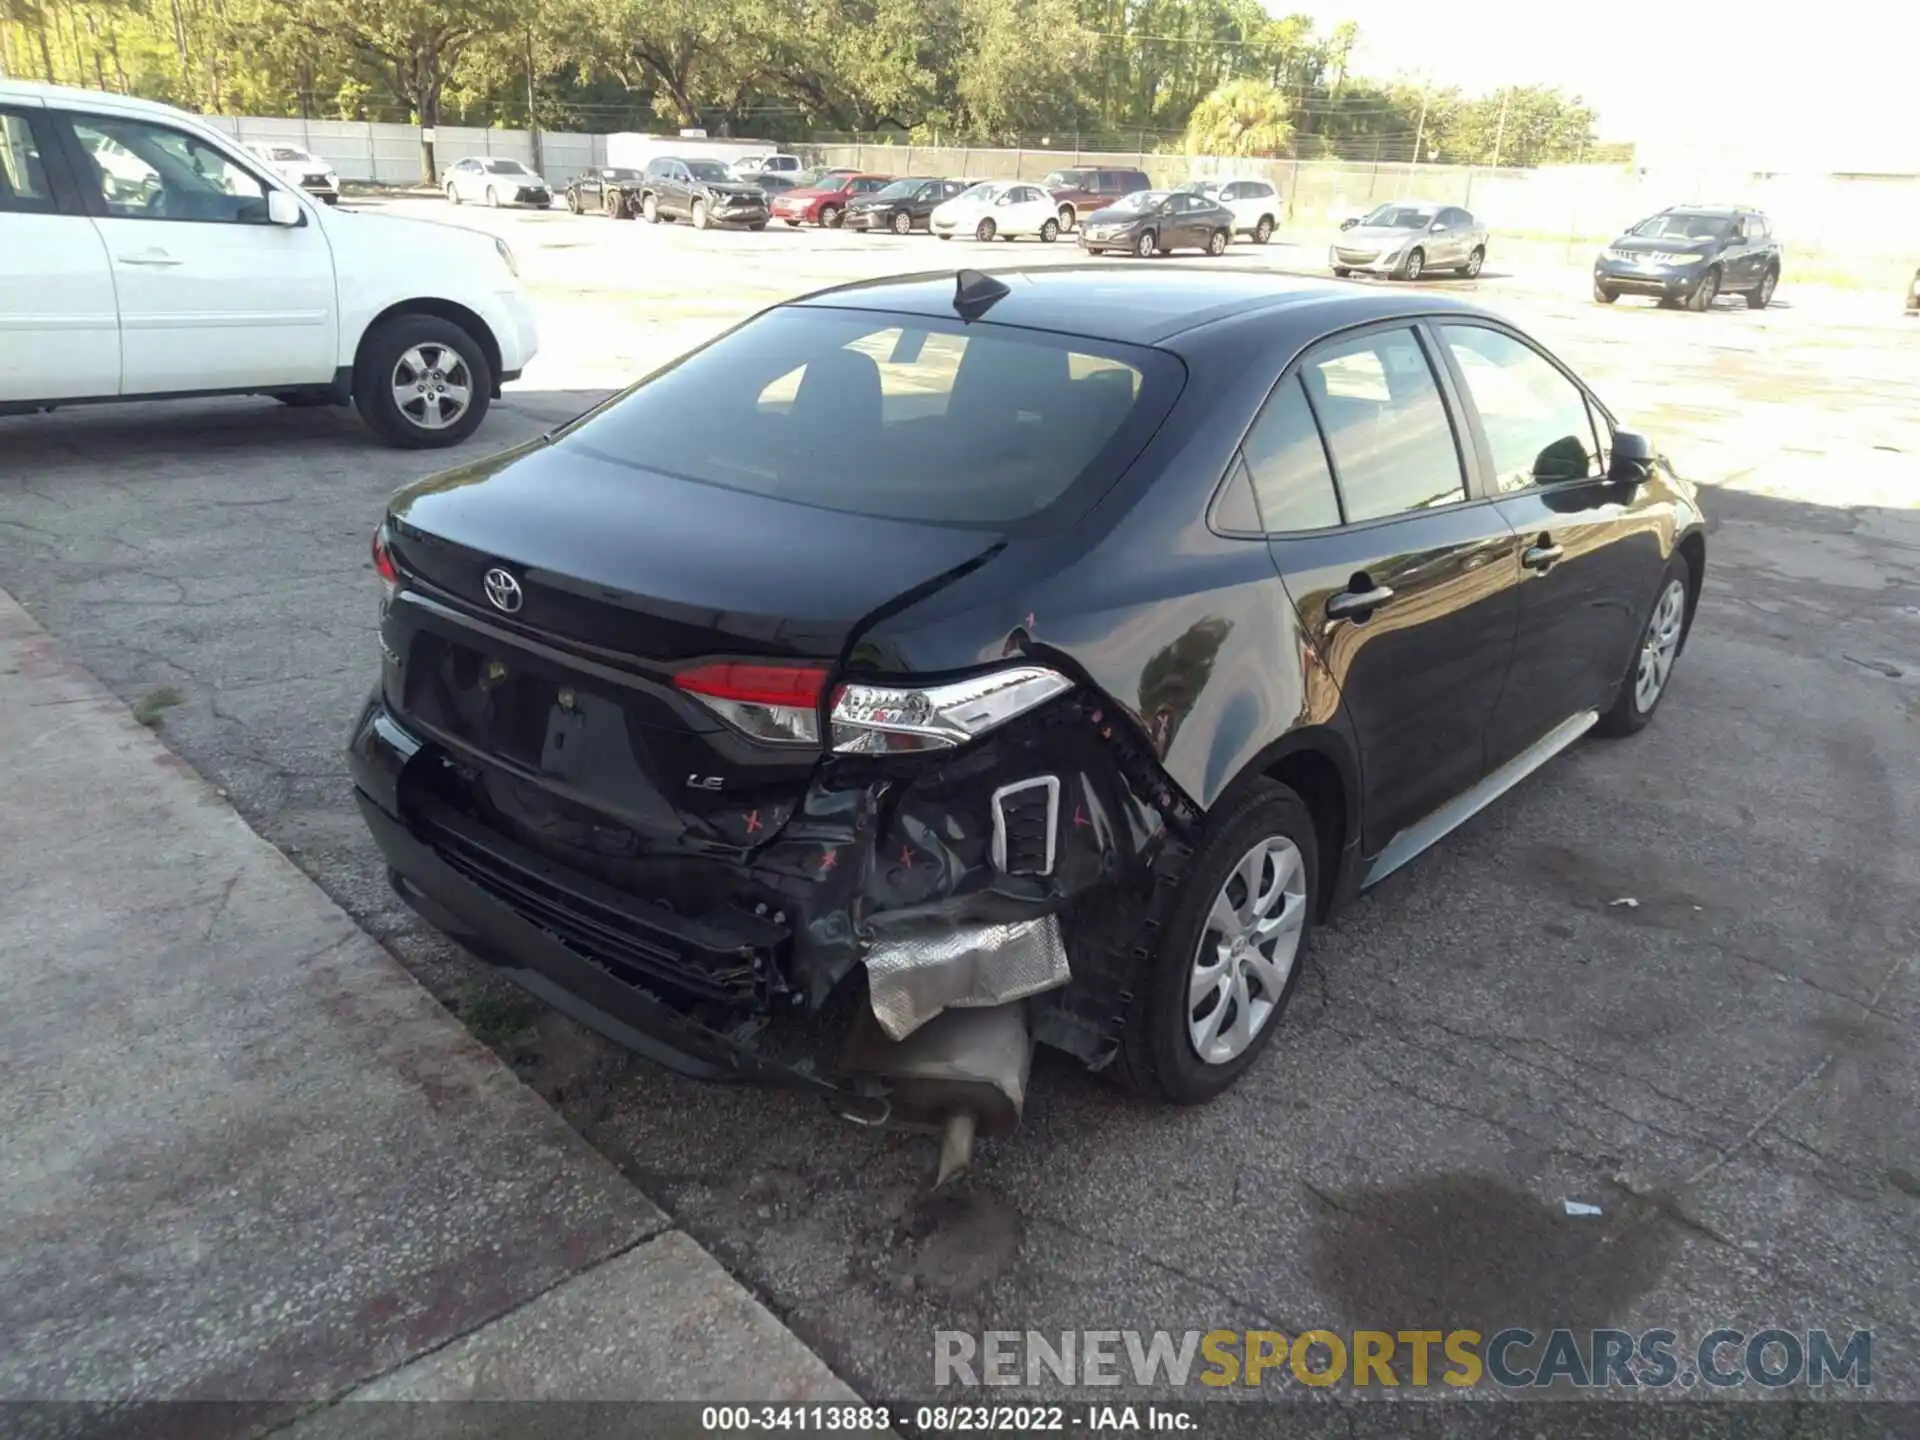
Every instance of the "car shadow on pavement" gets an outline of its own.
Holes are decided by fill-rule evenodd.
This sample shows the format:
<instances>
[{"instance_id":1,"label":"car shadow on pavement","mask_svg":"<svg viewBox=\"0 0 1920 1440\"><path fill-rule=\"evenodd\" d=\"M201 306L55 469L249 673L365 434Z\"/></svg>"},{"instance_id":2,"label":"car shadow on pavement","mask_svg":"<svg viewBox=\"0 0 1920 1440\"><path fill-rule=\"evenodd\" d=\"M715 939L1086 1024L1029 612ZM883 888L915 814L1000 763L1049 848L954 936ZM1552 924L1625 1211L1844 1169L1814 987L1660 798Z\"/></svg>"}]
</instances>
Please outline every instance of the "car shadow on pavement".
<instances>
[{"instance_id":1,"label":"car shadow on pavement","mask_svg":"<svg viewBox=\"0 0 1920 1440\"><path fill-rule=\"evenodd\" d=\"M29 487L46 478L120 472L121 484L151 479L154 469L205 457L216 472L258 455L257 477L284 478L289 471L311 466L330 468L345 457L401 483L512 445L573 418L611 392L597 389L535 390L512 387L495 403L473 438L443 450L402 450L383 445L350 406L289 407L266 397L228 397L164 402L69 406L46 413L0 418L0 451L8 461L0 471L0 494L17 481Z\"/></svg>"}]
</instances>

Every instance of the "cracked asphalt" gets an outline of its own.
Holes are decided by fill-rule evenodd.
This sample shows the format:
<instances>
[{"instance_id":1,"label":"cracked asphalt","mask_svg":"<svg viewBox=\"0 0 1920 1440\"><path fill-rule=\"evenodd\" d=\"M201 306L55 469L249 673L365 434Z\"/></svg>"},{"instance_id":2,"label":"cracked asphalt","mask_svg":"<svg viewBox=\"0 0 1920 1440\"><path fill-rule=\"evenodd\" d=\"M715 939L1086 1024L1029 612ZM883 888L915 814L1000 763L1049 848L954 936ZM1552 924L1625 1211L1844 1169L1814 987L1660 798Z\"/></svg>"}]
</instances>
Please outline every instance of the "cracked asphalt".
<instances>
[{"instance_id":1,"label":"cracked asphalt","mask_svg":"<svg viewBox=\"0 0 1920 1440\"><path fill-rule=\"evenodd\" d=\"M1492 262L1476 293L1532 329L1709 489L1709 578L1693 635L1656 724L1633 741L1582 743L1320 932L1297 1002L1263 1063L1222 1100L1200 1110L1158 1110L1043 1055L1023 1132L984 1146L976 1169L953 1194L929 1197L930 1142L858 1130L800 1097L704 1087L663 1073L517 998L396 902L353 811L339 747L375 668L368 535L387 493L414 476L536 433L700 337L781 296L838 280L941 265L1066 261L1073 251L814 233L705 234L568 216L459 215L511 236L543 312L544 352L468 447L437 459L379 449L349 415L242 400L85 410L0 421L0 583L130 705L172 686L184 699L159 713L162 737L514 1064L527 1080L868 1396L925 1394L935 1330L1574 1327L1874 1330L1874 1395L1920 1396L1920 323L1898 316L1899 297L1794 288L1790 266L1775 309L1695 315L1587 304L1584 274L1553 246ZM1237 245L1225 264L1312 270L1322 236L1261 251ZM1599 1218L1568 1219L1567 1198L1599 1205Z\"/></svg>"}]
</instances>

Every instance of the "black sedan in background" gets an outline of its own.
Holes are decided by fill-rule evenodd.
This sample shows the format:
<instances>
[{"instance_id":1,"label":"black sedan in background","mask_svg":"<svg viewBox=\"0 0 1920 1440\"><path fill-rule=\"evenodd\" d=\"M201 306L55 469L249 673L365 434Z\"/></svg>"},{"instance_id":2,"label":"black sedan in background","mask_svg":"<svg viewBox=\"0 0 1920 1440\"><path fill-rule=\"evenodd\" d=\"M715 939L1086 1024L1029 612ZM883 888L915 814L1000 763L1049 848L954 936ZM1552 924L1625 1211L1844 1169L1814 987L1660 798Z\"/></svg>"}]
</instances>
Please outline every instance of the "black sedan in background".
<instances>
[{"instance_id":1,"label":"black sedan in background","mask_svg":"<svg viewBox=\"0 0 1920 1440\"><path fill-rule=\"evenodd\" d=\"M1770 303L1781 274L1781 249L1763 212L1746 207L1673 207L1639 223L1595 258L1592 291L1597 302L1612 305L1622 293L1655 296L1664 305L1706 311L1722 293L1741 295L1750 309L1764 309Z\"/></svg>"},{"instance_id":2,"label":"black sedan in background","mask_svg":"<svg viewBox=\"0 0 1920 1440\"><path fill-rule=\"evenodd\" d=\"M967 189L974 182L953 179L905 178L894 181L873 193L856 196L847 203L843 219L844 228L871 231L886 231L905 236L915 230L928 230L933 207Z\"/></svg>"},{"instance_id":3,"label":"black sedan in background","mask_svg":"<svg viewBox=\"0 0 1920 1440\"><path fill-rule=\"evenodd\" d=\"M1236 220L1231 210L1206 195L1189 191L1144 190L1128 195L1108 206L1080 217L1079 245L1093 255L1116 250L1146 258L1189 247L1217 256L1226 252Z\"/></svg>"},{"instance_id":4,"label":"black sedan in background","mask_svg":"<svg viewBox=\"0 0 1920 1440\"><path fill-rule=\"evenodd\" d=\"M966 271L849 285L771 308L552 434L399 492L376 529L382 666L349 743L356 798L401 894L446 933L566 1013L689 1075L798 1085L862 1117L943 1125L943 1170L965 1162L973 1135L1018 1122L1036 1040L1173 1103L1205 1101L1241 1077L1275 1036L1320 922L1589 732L1625 737L1648 724L1667 691L1705 575L1704 522L1694 490L1537 341L1491 313L1453 299L1237 273L1063 266L992 276ZM839 1056L795 1064L793 1044L832 1038Z\"/></svg>"},{"instance_id":5,"label":"black sedan in background","mask_svg":"<svg viewBox=\"0 0 1920 1440\"><path fill-rule=\"evenodd\" d=\"M642 177L641 170L627 167L598 167L583 172L568 182L564 194L566 206L574 214L597 210L619 219L626 209L626 194L637 190Z\"/></svg>"}]
</instances>

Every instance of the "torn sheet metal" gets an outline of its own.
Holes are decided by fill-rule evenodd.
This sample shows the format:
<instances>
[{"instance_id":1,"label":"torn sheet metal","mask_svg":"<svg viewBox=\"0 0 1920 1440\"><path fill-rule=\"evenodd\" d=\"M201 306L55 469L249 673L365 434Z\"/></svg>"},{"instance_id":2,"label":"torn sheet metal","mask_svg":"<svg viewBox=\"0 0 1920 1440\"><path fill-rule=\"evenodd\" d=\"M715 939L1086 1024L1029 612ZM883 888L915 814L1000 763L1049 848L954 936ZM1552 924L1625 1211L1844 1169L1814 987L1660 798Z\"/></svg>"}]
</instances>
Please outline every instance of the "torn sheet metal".
<instances>
[{"instance_id":1,"label":"torn sheet metal","mask_svg":"<svg viewBox=\"0 0 1920 1440\"><path fill-rule=\"evenodd\" d=\"M1065 985L1071 977L1065 945L1056 914L1008 923L937 925L901 929L875 941L865 958L872 1012L890 1038L899 1042L947 1008L998 1006Z\"/></svg>"}]
</instances>

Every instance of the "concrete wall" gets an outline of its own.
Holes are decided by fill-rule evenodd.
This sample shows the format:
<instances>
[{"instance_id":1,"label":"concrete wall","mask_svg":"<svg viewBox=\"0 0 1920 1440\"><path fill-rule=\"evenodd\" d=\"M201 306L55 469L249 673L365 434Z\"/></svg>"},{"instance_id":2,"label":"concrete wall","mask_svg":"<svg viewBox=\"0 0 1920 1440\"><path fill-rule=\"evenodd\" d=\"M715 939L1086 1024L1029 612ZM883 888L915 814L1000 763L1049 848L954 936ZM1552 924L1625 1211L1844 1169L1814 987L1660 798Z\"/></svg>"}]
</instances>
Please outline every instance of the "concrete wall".
<instances>
[{"instance_id":1,"label":"concrete wall","mask_svg":"<svg viewBox=\"0 0 1920 1440\"><path fill-rule=\"evenodd\" d=\"M1573 166L1518 169L1328 161L1236 161L1152 153L1108 153L859 144L792 147L810 162L894 173L1039 180L1049 171L1074 164L1143 167L1158 185L1225 173L1261 174L1278 182L1288 205L1287 224L1310 229L1327 226L1385 200L1416 197L1463 206L1509 237L1598 244L1666 205L1701 200L1754 204L1768 211L1789 254L1832 261L1920 264L1920 175L1846 176L1810 172L1762 175L1747 171L1668 165L1646 170L1615 166ZM243 117L209 117L248 144L287 139L329 159L344 179L409 186L419 182L419 141L416 127L393 124ZM557 187L584 169L606 163L605 136L542 131L537 157L528 131L441 126L436 130L436 159L441 168L469 155L509 157L533 164Z\"/></svg>"},{"instance_id":2,"label":"concrete wall","mask_svg":"<svg viewBox=\"0 0 1920 1440\"><path fill-rule=\"evenodd\" d=\"M209 116L208 121L248 144L290 141L331 162L343 180L390 185L417 185L420 181L420 133L417 127L387 123ZM563 186L577 173L605 163L605 136L541 131L537 157L528 131L439 125L435 133L435 157L439 170L470 156L512 158L537 167L552 185Z\"/></svg>"}]
</instances>

